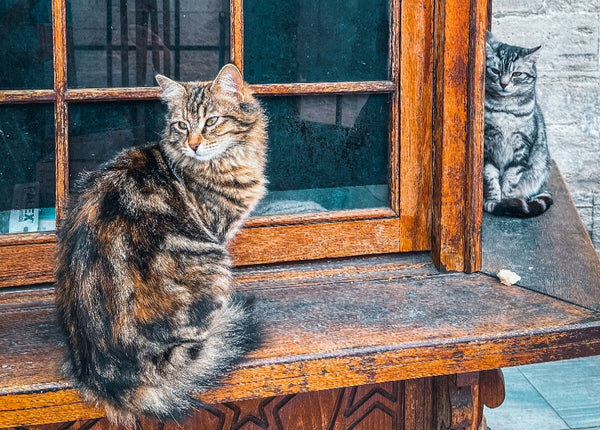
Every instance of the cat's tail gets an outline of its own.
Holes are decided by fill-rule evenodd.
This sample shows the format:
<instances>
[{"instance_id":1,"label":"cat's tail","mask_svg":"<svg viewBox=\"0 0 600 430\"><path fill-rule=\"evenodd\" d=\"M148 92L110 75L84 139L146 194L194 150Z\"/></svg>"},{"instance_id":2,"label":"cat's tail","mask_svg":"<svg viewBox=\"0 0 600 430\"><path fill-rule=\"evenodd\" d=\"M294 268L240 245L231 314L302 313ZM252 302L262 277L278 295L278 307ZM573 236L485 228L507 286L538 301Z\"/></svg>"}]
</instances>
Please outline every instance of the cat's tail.
<instances>
[{"instance_id":1,"label":"cat's tail","mask_svg":"<svg viewBox=\"0 0 600 430\"><path fill-rule=\"evenodd\" d=\"M547 210L553 203L552 197L548 192L543 192L527 200L523 198L509 198L500 200L495 206L492 211L493 215L502 216L528 218L539 216Z\"/></svg>"},{"instance_id":2,"label":"cat's tail","mask_svg":"<svg viewBox=\"0 0 600 430\"><path fill-rule=\"evenodd\" d=\"M99 395L98 390L93 393L87 390L88 399L104 406L108 417L111 421L128 425L134 424L137 419L144 416L158 419L180 421L202 403L192 395L215 386L224 375L241 360L244 355L259 344L259 324L254 312L254 298L234 294L227 303L213 312L210 320L199 338L193 338L188 341L180 342L154 356L143 369L138 384L109 396Z\"/></svg>"}]
</instances>

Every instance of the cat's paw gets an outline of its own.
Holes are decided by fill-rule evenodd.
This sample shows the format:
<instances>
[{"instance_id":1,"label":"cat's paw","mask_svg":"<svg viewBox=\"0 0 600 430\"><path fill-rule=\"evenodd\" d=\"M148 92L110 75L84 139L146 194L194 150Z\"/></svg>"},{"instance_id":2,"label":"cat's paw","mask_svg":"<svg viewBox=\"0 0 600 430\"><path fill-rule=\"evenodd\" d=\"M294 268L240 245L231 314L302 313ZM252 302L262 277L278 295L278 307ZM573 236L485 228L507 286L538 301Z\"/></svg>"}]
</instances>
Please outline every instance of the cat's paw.
<instances>
[{"instance_id":1,"label":"cat's paw","mask_svg":"<svg viewBox=\"0 0 600 430\"><path fill-rule=\"evenodd\" d=\"M499 202L498 200L485 199L484 202L483 206L485 211L491 213L493 213L495 208Z\"/></svg>"}]
</instances>

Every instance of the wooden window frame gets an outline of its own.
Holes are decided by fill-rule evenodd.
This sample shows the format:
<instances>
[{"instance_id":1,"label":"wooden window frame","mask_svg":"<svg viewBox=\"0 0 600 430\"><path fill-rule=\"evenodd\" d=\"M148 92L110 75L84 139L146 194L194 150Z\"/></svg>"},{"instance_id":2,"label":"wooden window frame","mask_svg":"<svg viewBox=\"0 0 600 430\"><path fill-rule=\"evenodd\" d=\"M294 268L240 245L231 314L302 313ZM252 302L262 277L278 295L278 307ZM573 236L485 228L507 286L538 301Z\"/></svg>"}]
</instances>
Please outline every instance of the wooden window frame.
<instances>
[{"instance_id":1,"label":"wooden window frame","mask_svg":"<svg viewBox=\"0 0 600 430\"><path fill-rule=\"evenodd\" d=\"M390 94L388 183L390 208L337 211L304 215L269 216L249 219L230 247L235 264L241 265L414 251L431 251L433 260L441 270L477 271L481 263L481 179L483 138L483 55L474 55L484 49L486 2L453 0L390 0L389 79L384 81L274 84L250 85L258 96L337 95L352 94ZM54 86L53 90L0 90L0 104L50 103L54 105L56 182L56 221L59 229L69 188L68 163L68 104L72 102L96 102L157 100L160 93L158 87L102 88L69 89L67 83L67 33L65 0L52 0ZM52 233L0 234L0 287L53 281L53 258L57 235ZM231 62L244 69L243 0L232 0L230 14Z\"/></svg>"}]
</instances>

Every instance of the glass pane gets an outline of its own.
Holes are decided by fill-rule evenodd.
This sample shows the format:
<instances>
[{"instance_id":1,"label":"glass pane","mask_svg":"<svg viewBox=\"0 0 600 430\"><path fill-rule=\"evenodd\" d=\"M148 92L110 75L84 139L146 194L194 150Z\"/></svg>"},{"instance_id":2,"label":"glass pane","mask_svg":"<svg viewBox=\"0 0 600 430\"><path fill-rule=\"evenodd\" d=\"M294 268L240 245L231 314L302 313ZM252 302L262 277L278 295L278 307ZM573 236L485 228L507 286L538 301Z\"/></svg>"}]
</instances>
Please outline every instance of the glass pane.
<instances>
[{"instance_id":1,"label":"glass pane","mask_svg":"<svg viewBox=\"0 0 600 430\"><path fill-rule=\"evenodd\" d=\"M2 71L0 75L0 89L47 89L53 87L52 36L50 1L1 0L0 5L0 64L2 64Z\"/></svg>"},{"instance_id":2,"label":"glass pane","mask_svg":"<svg viewBox=\"0 0 600 430\"><path fill-rule=\"evenodd\" d=\"M104 162L109 160L122 149L132 146L146 143L159 141L164 127L164 107L158 102L129 102L125 103L110 103L76 104L70 106L69 117L70 184L72 185L82 170L93 170Z\"/></svg>"},{"instance_id":3,"label":"glass pane","mask_svg":"<svg viewBox=\"0 0 600 430\"><path fill-rule=\"evenodd\" d=\"M271 0L245 0L244 4L245 50L245 79L251 83L271 83L388 80L389 35L388 0L293 0L289 1Z\"/></svg>"},{"instance_id":4,"label":"glass pane","mask_svg":"<svg viewBox=\"0 0 600 430\"><path fill-rule=\"evenodd\" d=\"M388 95L348 95L344 96L319 96L266 98L262 100L269 116L269 150L267 174L269 182L269 193L255 211L254 215L316 212L334 210L388 207L387 177L388 145Z\"/></svg>"},{"instance_id":5,"label":"glass pane","mask_svg":"<svg viewBox=\"0 0 600 430\"><path fill-rule=\"evenodd\" d=\"M30 106L0 106L0 173L0 234L50 231L55 229L55 174L53 110L52 105L32 105Z\"/></svg>"},{"instance_id":6,"label":"glass pane","mask_svg":"<svg viewBox=\"0 0 600 430\"><path fill-rule=\"evenodd\" d=\"M76 87L155 86L154 74L161 73L180 80L212 80L223 65L229 61L229 0L145 0L99 0L92 2L79 2L73 5L70 16L69 30L74 46L74 70L69 72L69 86Z\"/></svg>"}]
</instances>

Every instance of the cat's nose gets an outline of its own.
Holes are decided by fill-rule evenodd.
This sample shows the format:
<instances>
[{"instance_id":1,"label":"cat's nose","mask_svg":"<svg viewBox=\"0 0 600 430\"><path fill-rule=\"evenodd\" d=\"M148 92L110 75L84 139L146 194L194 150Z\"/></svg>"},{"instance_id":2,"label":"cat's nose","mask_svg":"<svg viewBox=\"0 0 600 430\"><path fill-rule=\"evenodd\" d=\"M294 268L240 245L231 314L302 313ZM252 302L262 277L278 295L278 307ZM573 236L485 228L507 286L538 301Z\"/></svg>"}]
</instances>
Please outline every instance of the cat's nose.
<instances>
[{"instance_id":1,"label":"cat's nose","mask_svg":"<svg viewBox=\"0 0 600 430\"><path fill-rule=\"evenodd\" d=\"M504 89L505 89L508 84L506 83L500 83L500 84L503 90Z\"/></svg>"},{"instance_id":2,"label":"cat's nose","mask_svg":"<svg viewBox=\"0 0 600 430\"><path fill-rule=\"evenodd\" d=\"M190 134L188 138L188 144L190 148L194 151L196 151L198 147L202 144L204 139L203 138L201 134Z\"/></svg>"}]
</instances>

